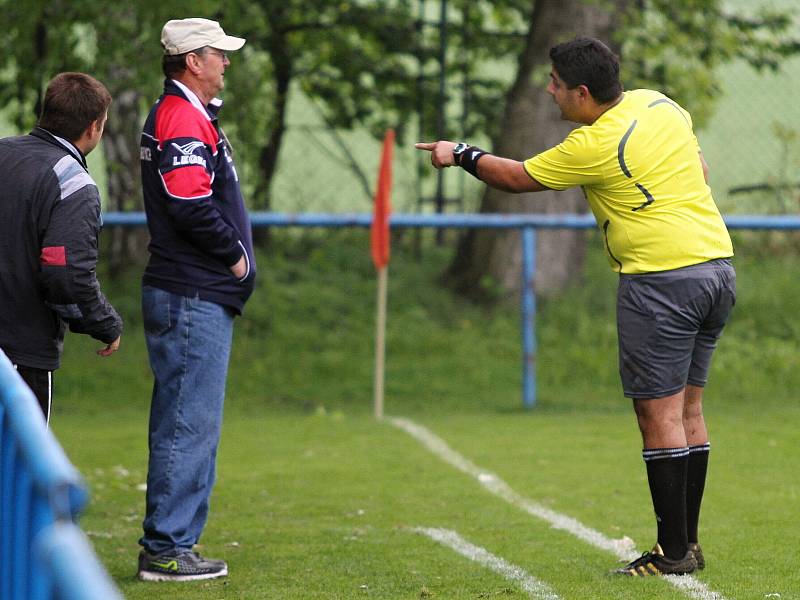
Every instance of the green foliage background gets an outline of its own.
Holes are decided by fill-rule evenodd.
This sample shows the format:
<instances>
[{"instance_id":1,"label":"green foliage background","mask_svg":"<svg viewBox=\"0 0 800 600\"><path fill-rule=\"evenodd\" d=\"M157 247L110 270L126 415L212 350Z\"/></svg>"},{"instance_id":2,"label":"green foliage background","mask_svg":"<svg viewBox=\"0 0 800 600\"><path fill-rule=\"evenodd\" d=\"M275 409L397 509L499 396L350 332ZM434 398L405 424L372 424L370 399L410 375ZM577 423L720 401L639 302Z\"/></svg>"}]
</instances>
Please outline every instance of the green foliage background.
<instances>
[{"instance_id":1,"label":"green foliage background","mask_svg":"<svg viewBox=\"0 0 800 600\"><path fill-rule=\"evenodd\" d=\"M193 14L220 19L229 32L246 37L250 42L234 58L228 75L224 121L237 150L237 161L253 208L273 207L279 210L358 210L369 202L378 139L387 126L396 127L403 152L399 153L402 203L412 208L417 198L417 160L410 142L436 136L436 108L439 103L437 54L439 50L438 3L413 1L310 2L305 0L215 3L199 0L191 5ZM736 123L745 122L760 138L771 138L771 125L755 107L736 112L725 95L738 95L739 78L719 69L735 61L766 69L785 67L798 50L798 28L792 0L781 0L769 10L750 3L715 0L634 1L620 31L627 87L652 86L667 92L692 112L698 125L707 124L716 107ZM104 1L84 3L0 0L8 27L0 45L4 52L0 67L0 101L14 132L24 132L34 123L37 99L51 76L61 70L86 70L105 82L116 98L135 93L143 113L161 90L158 35L165 20L187 16L184 8L152 0L123 4ZM453 136L490 140L495 132L534 2L527 0L483 2L449 0L446 134ZM769 149L770 163L761 168L763 148L731 158L730 122L726 122L726 136L709 136L709 152L718 166L714 189L727 190L733 177L751 172L750 183L781 174L776 140ZM800 77L782 76L778 93L793 97L791 90ZM135 124L109 123L109 133L138 131L140 117ZM787 113L774 118L790 128L795 103L784 103ZM135 170L135 164L99 164L98 168ZM138 198L114 199L113 206L137 206ZM463 111L462 83L469 81L468 110ZM467 197L477 193L467 185Z\"/></svg>"}]
</instances>

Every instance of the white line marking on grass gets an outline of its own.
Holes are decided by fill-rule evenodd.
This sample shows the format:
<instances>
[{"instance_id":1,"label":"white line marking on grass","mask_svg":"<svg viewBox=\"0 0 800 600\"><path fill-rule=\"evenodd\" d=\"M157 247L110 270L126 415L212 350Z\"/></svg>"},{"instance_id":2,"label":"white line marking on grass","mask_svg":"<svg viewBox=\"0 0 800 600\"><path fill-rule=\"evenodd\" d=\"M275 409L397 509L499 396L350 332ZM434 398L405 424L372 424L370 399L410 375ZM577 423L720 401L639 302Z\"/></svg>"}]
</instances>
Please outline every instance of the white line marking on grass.
<instances>
[{"instance_id":1,"label":"white line marking on grass","mask_svg":"<svg viewBox=\"0 0 800 600\"><path fill-rule=\"evenodd\" d=\"M595 547L612 553L621 560L631 561L638 556L632 540L626 537L615 540L607 538L601 533L586 526L575 519L559 513L521 496L499 477L479 467L452 449L440 438L424 427L404 418L389 418L392 424L410 434L441 459L474 478L487 490L526 512L551 524L554 528L564 530Z\"/></svg>"},{"instance_id":2,"label":"white line marking on grass","mask_svg":"<svg viewBox=\"0 0 800 600\"><path fill-rule=\"evenodd\" d=\"M634 542L626 536L620 539L611 539L571 517L564 515L520 495L496 475L481 468L448 446L446 442L424 427L406 418L391 417L386 420L394 426L406 432L441 459L462 472L473 477L486 489L490 492L531 515L550 523L553 528L565 531L599 549L612 553L620 560L629 561L637 557ZM725 600L724 596L710 589L703 583L690 576L668 576L663 578L695 600Z\"/></svg>"},{"instance_id":3,"label":"white line marking on grass","mask_svg":"<svg viewBox=\"0 0 800 600\"><path fill-rule=\"evenodd\" d=\"M667 575L663 578L688 596L697 600L727 600L719 593L709 589L704 583L696 579L690 575L679 576L675 575Z\"/></svg>"},{"instance_id":4,"label":"white line marking on grass","mask_svg":"<svg viewBox=\"0 0 800 600\"><path fill-rule=\"evenodd\" d=\"M510 581L516 582L532 597L538 600L560 600L559 596L551 589L549 585L530 575L521 568L508 562L502 558L494 555L482 547L476 546L464 539L455 531L439 528L426 528L418 527L411 530L425 535L437 542L449 547L465 557L486 567Z\"/></svg>"}]
</instances>

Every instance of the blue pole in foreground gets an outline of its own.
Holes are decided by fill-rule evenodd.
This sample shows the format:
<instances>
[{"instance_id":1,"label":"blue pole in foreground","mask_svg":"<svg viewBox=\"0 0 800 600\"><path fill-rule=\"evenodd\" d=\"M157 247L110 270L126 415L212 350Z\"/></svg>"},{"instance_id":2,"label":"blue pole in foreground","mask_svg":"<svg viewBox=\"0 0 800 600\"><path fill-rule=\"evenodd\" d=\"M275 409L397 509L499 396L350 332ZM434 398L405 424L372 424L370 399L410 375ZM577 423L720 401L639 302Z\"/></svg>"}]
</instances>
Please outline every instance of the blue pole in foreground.
<instances>
[{"instance_id":1,"label":"blue pole in foreground","mask_svg":"<svg viewBox=\"0 0 800 600\"><path fill-rule=\"evenodd\" d=\"M536 230L532 227L525 227L522 231L522 296L521 300L522 320L523 364L523 408L532 409L536 403L536 376L535 297L534 284L536 257Z\"/></svg>"}]
</instances>

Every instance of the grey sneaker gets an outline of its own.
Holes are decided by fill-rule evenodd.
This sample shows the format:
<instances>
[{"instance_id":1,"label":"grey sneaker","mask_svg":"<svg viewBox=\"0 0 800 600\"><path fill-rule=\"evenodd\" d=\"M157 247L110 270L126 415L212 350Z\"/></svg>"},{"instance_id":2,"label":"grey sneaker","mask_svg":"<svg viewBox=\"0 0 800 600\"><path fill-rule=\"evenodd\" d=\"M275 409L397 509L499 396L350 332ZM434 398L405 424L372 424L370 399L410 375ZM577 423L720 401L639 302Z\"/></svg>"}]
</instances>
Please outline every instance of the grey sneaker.
<instances>
[{"instance_id":1,"label":"grey sneaker","mask_svg":"<svg viewBox=\"0 0 800 600\"><path fill-rule=\"evenodd\" d=\"M692 551L688 550L684 557L676 560L667 558L658 542L650 552L646 552L639 558L633 561L624 567L616 570L616 574L636 577L657 576L671 574L680 575L692 573L697 569L697 561Z\"/></svg>"},{"instance_id":2,"label":"grey sneaker","mask_svg":"<svg viewBox=\"0 0 800 600\"><path fill-rule=\"evenodd\" d=\"M138 579L145 581L186 581L210 579L228 576L227 565L224 561L204 558L195 552L188 552L169 554L152 555L143 550L139 553L138 570Z\"/></svg>"},{"instance_id":3,"label":"grey sneaker","mask_svg":"<svg viewBox=\"0 0 800 600\"><path fill-rule=\"evenodd\" d=\"M694 554L697 564L697 569L701 570L705 568L705 562L702 550L699 543L689 543L689 550Z\"/></svg>"}]
</instances>

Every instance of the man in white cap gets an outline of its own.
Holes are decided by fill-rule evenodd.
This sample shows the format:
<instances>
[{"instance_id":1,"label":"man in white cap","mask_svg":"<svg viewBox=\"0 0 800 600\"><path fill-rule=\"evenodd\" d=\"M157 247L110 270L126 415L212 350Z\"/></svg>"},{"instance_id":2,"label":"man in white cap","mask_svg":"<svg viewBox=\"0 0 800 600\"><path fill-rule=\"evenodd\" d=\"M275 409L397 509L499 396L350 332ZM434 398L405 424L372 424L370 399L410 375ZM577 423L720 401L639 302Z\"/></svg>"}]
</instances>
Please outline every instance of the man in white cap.
<instances>
[{"instance_id":1,"label":"man in white cap","mask_svg":"<svg viewBox=\"0 0 800 600\"><path fill-rule=\"evenodd\" d=\"M138 571L139 579L151 581L183 581L224 577L228 571L225 561L206 559L193 551L205 525L215 474L215 460L219 439L234 317L240 313L254 286L255 268L250 221L244 203L230 145L216 119L222 102L215 96L224 88L224 71L230 63L226 53L240 49L246 40L227 35L216 21L196 18L168 21L162 31L164 91L146 119L141 140L141 168L144 200L151 240L149 246L150 258L143 277L142 306L146 341L154 378L149 431L149 458L145 514Z\"/></svg>"}]
</instances>

